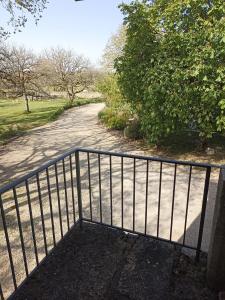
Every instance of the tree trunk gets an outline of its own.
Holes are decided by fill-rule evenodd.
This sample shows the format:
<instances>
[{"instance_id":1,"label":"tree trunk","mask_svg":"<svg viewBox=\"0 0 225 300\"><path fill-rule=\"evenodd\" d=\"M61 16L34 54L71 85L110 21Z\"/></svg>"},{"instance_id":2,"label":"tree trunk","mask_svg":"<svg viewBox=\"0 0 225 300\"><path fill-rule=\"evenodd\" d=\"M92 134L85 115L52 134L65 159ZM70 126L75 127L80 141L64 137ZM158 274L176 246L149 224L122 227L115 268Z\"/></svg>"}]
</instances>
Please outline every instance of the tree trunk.
<instances>
[{"instance_id":1,"label":"tree trunk","mask_svg":"<svg viewBox=\"0 0 225 300\"><path fill-rule=\"evenodd\" d=\"M27 113L30 113L29 102L27 94L24 95L25 100L26 110Z\"/></svg>"},{"instance_id":2,"label":"tree trunk","mask_svg":"<svg viewBox=\"0 0 225 300\"><path fill-rule=\"evenodd\" d=\"M67 91L67 92L69 99L70 103L73 103L74 98L72 93L69 92L71 91Z\"/></svg>"},{"instance_id":3,"label":"tree trunk","mask_svg":"<svg viewBox=\"0 0 225 300\"><path fill-rule=\"evenodd\" d=\"M203 137L200 137L199 140L199 150L203 151L206 150L207 146L208 146L208 142L207 138Z\"/></svg>"}]
</instances>

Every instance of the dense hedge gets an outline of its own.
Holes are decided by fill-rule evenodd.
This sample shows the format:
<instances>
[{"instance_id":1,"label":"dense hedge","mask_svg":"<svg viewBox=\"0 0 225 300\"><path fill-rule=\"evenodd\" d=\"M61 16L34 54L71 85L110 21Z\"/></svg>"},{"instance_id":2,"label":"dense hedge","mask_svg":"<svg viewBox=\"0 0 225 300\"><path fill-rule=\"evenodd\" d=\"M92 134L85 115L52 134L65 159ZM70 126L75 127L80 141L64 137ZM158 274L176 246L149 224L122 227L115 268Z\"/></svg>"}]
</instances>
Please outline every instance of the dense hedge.
<instances>
[{"instance_id":1,"label":"dense hedge","mask_svg":"<svg viewBox=\"0 0 225 300\"><path fill-rule=\"evenodd\" d=\"M142 130L149 141L156 142L172 134L192 130L196 131L202 140L212 137L214 132L224 132L225 128L225 6L225 0L206 1L202 0L175 0L171 1L159 0L152 1L144 0L121 5L127 30L127 37L123 55L117 59L116 65L118 82L123 96L131 105L133 109L139 117L142 126Z\"/></svg>"}]
</instances>

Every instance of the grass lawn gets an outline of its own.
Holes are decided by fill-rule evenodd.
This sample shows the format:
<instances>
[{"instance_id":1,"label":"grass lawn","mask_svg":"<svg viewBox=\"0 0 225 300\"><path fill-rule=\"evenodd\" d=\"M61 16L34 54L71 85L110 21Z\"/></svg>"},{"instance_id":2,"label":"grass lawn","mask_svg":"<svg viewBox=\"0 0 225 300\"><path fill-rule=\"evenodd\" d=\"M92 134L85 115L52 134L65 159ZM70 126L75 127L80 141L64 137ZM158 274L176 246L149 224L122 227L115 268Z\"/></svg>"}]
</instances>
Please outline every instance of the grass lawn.
<instances>
[{"instance_id":1,"label":"grass lawn","mask_svg":"<svg viewBox=\"0 0 225 300\"><path fill-rule=\"evenodd\" d=\"M30 107L31 113L25 113L25 104L23 100L0 100L0 144L4 144L8 139L34 127L40 126L50 121L54 120L66 109L71 107L66 99L43 100L39 101L30 101ZM78 106L92 102L96 102L96 99L86 99L80 99L74 101L74 106Z\"/></svg>"}]
</instances>

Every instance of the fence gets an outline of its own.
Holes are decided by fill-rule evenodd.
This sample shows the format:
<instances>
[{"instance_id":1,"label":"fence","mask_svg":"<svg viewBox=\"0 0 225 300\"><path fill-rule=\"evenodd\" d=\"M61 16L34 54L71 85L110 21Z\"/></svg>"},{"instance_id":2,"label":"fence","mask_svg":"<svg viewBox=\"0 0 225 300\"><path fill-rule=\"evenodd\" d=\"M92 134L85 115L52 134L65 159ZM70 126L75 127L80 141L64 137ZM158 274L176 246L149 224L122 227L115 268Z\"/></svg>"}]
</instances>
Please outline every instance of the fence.
<instances>
[{"instance_id":1,"label":"fence","mask_svg":"<svg viewBox=\"0 0 225 300\"><path fill-rule=\"evenodd\" d=\"M1 212L0 229L1 256L0 261L0 295L2 300L15 293L18 288L36 269L62 238L78 223L82 226L83 221L99 224L137 234L144 235L188 248L196 251L196 260L199 260L202 244L204 225L212 167L218 169L220 167L213 165L179 161L134 155L84 149L74 149L51 161L40 168L0 189L0 208ZM195 229L195 234L187 232L196 220Z\"/></svg>"}]
</instances>

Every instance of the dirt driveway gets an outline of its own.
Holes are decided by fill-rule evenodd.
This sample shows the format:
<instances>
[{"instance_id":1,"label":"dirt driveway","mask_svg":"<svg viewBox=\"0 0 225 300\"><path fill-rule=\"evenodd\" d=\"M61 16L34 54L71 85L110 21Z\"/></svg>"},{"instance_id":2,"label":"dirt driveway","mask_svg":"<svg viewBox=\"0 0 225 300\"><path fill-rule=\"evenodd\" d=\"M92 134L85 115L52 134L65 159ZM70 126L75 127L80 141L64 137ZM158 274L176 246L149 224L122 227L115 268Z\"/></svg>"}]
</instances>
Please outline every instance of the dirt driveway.
<instances>
[{"instance_id":1,"label":"dirt driveway","mask_svg":"<svg viewBox=\"0 0 225 300\"><path fill-rule=\"evenodd\" d=\"M98 123L98 113L105 105L101 103L75 108L67 111L56 121L30 131L26 134L13 141L0 150L0 182L2 183L26 173L46 162L51 158L55 157L74 147L85 147L119 152L128 152L143 154L133 143L129 143L119 135L113 134ZM184 224L186 211L189 177L189 167L177 167L175 198L174 207L172 240L182 242L185 237L186 244L195 245L197 241L199 226L205 175L205 170L193 167L189 195L189 207L187 217L187 224ZM160 237L168 239L170 235L172 201L173 197L174 175L174 165L164 164L160 173L160 163L151 161L149 165L148 198L148 210L147 233L155 236L158 232ZM146 176L146 161L136 160L136 212L133 216L133 161L129 159L124 159L123 203L124 221L124 228L131 229L135 217L137 231L143 232L145 216ZM14 259L16 276L19 282L24 278L23 260L15 206L15 200L12 194L8 193L3 197L4 209L6 216ZM63 176L63 165L59 163L59 183L64 233L72 224L73 218L77 220L77 199L75 200L76 210L76 215L73 216L73 204L72 197L73 187L70 180L70 161L65 160L66 180ZM28 269L31 271L35 265L34 250L32 242L30 221L25 185L17 189L19 206L28 262ZM42 222L39 203L41 195L38 195L36 177L29 181L32 207L37 241L38 254L40 259L45 255L42 232ZM113 224L121 227L121 161L117 158L113 158L112 162L113 168L112 183L113 195ZM110 199L109 156L101 157L101 169L102 183L101 190L103 222L110 224ZM9 293L12 289L12 282L1 218L0 220L0 275L0 280L5 291ZM210 184L203 243L202 248L207 251L209 241L218 176L218 172L213 172ZM98 157L90 154L91 166L92 190L91 191L93 218L98 221L100 216L99 197L99 180ZM47 233L47 246L50 250L53 245L51 214L49 210L48 187L46 180L46 174L42 173L40 177L41 191L45 225ZM56 241L60 239L59 214L57 208L57 192L54 167L49 172L52 206L55 228ZM86 153L81 158L82 189L84 216L88 218L90 214L89 203L89 187L87 169ZM158 218L159 206L159 189L160 175L161 177L161 188L160 218ZM65 182L68 189L68 194L63 193ZM184 228L186 235L184 238Z\"/></svg>"}]
</instances>

